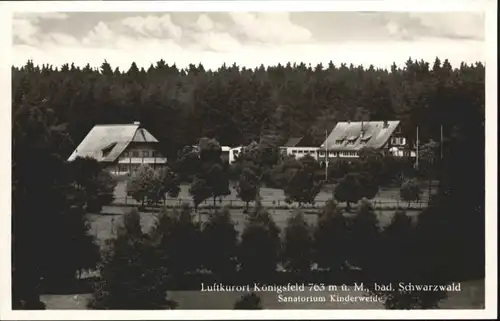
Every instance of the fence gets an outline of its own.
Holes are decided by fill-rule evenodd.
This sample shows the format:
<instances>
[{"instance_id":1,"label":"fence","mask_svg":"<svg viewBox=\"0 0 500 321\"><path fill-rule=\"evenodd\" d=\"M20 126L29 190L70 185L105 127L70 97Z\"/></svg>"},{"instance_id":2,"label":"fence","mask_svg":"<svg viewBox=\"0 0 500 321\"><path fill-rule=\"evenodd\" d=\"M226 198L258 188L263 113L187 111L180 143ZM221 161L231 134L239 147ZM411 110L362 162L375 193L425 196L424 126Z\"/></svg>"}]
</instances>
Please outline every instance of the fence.
<instances>
[{"instance_id":1,"label":"fence","mask_svg":"<svg viewBox=\"0 0 500 321\"><path fill-rule=\"evenodd\" d=\"M383 201L374 199L376 200L370 200L375 209L397 209L399 208L411 210L420 210L427 207L427 201L413 202L410 203L397 200L391 201ZM263 206L268 208L283 209L290 209L299 208L298 203L287 203L284 199L278 200L267 200L265 199L260 201ZM158 207L162 206L173 207L181 207L184 203L194 207L193 199L189 198L170 198L148 207ZM232 199L224 198L216 200L216 206L227 206L231 208L242 208L246 207L246 203L239 199ZM141 204L130 197L117 197L112 205L119 206L138 206ZM312 204L302 204L301 208L310 209L321 208L326 204L328 200L317 200ZM213 208L213 199L207 199L197 206L200 208ZM352 208L356 208L356 204L352 204ZM250 202L249 204L251 207L254 202ZM340 206L346 205L341 203Z\"/></svg>"}]
</instances>

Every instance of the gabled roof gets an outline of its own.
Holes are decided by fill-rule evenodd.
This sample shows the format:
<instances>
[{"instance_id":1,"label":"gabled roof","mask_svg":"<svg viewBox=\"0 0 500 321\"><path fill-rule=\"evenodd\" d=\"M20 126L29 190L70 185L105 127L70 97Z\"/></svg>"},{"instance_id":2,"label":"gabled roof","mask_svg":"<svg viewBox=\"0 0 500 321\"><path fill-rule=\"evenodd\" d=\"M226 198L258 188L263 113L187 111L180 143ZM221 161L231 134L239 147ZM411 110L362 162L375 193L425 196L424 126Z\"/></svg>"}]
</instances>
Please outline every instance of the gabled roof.
<instances>
[{"instance_id":1,"label":"gabled roof","mask_svg":"<svg viewBox=\"0 0 500 321\"><path fill-rule=\"evenodd\" d=\"M72 161L77 157L91 157L101 162L113 162L118 158L131 142L139 142L158 143L158 140L145 129L140 127L140 124L134 123L135 124L113 125L98 125L94 126L78 146L68 159L68 161ZM107 154L103 154L103 150L111 149Z\"/></svg>"},{"instance_id":2,"label":"gabled roof","mask_svg":"<svg viewBox=\"0 0 500 321\"><path fill-rule=\"evenodd\" d=\"M325 144L328 143L328 150L346 151L357 150L367 147L378 149L384 146L392 135L400 123L400 121L387 121L384 127L384 121L366 121L364 122L339 122L332 131L325 141L321 146L322 149L325 148ZM363 136L362 133L362 123L363 125Z\"/></svg>"},{"instance_id":3,"label":"gabled roof","mask_svg":"<svg viewBox=\"0 0 500 321\"><path fill-rule=\"evenodd\" d=\"M282 146L284 147L296 147L302 139L302 137L290 137L287 142Z\"/></svg>"},{"instance_id":4,"label":"gabled roof","mask_svg":"<svg viewBox=\"0 0 500 321\"><path fill-rule=\"evenodd\" d=\"M310 147L314 145L313 142L312 138L310 135L306 134L305 136L297 137L292 137L281 147Z\"/></svg>"}]
</instances>

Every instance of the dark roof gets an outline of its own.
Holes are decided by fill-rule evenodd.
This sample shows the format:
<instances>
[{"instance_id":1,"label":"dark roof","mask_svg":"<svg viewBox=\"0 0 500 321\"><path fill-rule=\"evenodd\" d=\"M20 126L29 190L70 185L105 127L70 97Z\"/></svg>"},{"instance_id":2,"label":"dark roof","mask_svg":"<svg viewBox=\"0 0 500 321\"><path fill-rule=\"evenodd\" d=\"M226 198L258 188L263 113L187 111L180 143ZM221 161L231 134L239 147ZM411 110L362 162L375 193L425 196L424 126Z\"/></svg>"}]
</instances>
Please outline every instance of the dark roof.
<instances>
[{"instance_id":1,"label":"dark roof","mask_svg":"<svg viewBox=\"0 0 500 321\"><path fill-rule=\"evenodd\" d=\"M309 135L305 135L300 137L295 137L289 138L289 140L281 147L310 147L314 146L312 137Z\"/></svg>"},{"instance_id":2,"label":"dark roof","mask_svg":"<svg viewBox=\"0 0 500 321\"><path fill-rule=\"evenodd\" d=\"M284 147L300 147L298 146L297 146L302 139L302 137L290 137L287 142L282 146Z\"/></svg>"}]
</instances>

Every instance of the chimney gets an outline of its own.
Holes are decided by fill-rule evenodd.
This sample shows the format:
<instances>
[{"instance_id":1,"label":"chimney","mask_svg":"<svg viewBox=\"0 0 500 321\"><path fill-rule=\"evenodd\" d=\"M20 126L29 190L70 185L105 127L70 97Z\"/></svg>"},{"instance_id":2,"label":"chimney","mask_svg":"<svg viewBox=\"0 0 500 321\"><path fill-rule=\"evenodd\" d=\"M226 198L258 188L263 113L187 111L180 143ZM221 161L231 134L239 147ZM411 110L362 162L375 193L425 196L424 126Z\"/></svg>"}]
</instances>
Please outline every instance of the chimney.
<instances>
[{"instance_id":1,"label":"chimney","mask_svg":"<svg viewBox=\"0 0 500 321\"><path fill-rule=\"evenodd\" d=\"M134 121L134 123L132 124L136 125L140 125L140 121Z\"/></svg>"},{"instance_id":2,"label":"chimney","mask_svg":"<svg viewBox=\"0 0 500 321\"><path fill-rule=\"evenodd\" d=\"M364 121L361 121L361 125L360 138L363 139L365 133L364 126Z\"/></svg>"},{"instance_id":3,"label":"chimney","mask_svg":"<svg viewBox=\"0 0 500 321\"><path fill-rule=\"evenodd\" d=\"M387 120L385 120L384 123L383 128L387 128L389 125Z\"/></svg>"}]
</instances>

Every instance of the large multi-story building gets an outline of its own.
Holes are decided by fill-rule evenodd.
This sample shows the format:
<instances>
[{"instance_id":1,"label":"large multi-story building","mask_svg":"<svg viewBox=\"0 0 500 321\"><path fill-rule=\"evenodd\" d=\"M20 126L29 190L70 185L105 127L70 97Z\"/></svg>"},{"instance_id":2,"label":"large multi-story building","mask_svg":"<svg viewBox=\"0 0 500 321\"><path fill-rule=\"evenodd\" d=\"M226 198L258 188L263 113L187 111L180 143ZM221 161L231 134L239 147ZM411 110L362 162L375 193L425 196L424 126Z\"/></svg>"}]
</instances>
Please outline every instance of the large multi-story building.
<instances>
[{"instance_id":1,"label":"large multi-story building","mask_svg":"<svg viewBox=\"0 0 500 321\"><path fill-rule=\"evenodd\" d=\"M146 129L142 128L140 122L135 122L131 124L95 125L78 146L68 159L69 162L78 157L90 157L95 159L99 162L105 164L105 168L109 169L112 174L122 174L129 173L142 164L148 164L154 167L166 165L167 159L158 151L158 140L150 133Z\"/></svg>"},{"instance_id":2,"label":"large multi-story building","mask_svg":"<svg viewBox=\"0 0 500 321\"><path fill-rule=\"evenodd\" d=\"M403 135L401 131L400 121L379 121L341 122L337 123L335 127L318 150L318 161L324 162L328 156L328 160L339 158L346 159L359 157L360 150L364 148L373 148L381 151L385 154L400 157L415 157L415 151L412 151L407 140Z\"/></svg>"}]
</instances>

